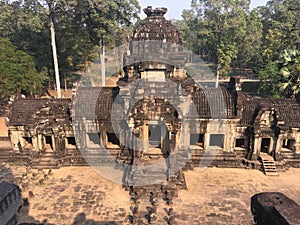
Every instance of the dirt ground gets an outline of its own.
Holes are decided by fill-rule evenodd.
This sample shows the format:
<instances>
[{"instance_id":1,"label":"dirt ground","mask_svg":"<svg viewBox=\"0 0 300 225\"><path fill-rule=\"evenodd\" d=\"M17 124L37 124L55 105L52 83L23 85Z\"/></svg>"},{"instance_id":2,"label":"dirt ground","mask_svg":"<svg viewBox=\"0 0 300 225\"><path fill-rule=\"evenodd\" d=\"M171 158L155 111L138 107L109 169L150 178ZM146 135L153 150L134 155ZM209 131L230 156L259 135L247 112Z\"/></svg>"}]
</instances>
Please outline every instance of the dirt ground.
<instances>
[{"instance_id":1,"label":"dirt ground","mask_svg":"<svg viewBox=\"0 0 300 225\"><path fill-rule=\"evenodd\" d=\"M134 203L130 201L129 192L124 190L121 185L107 180L101 176L90 167L68 167L54 170L48 175L49 170L40 171L34 170L26 173L26 168L6 164L2 164L0 180L14 180L20 183L23 197L28 198L30 206L21 209L21 213L19 217L19 223L26 222L62 225L81 224L128 224L128 216L132 214L131 210ZM187 190L180 190L178 198L174 199L173 206L176 224L253 224L250 208L250 197L257 193L267 191L280 191L300 204L300 182L299 177L300 169L291 169L286 172L281 172L277 177L266 176L262 172L254 170L209 168L201 171L197 168L192 171L185 172Z\"/></svg>"},{"instance_id":2,"label":"dirt ground","mask_svg":"<svg viewBox=\"0 0 300 225\"><path fill-rule=\"evenodd\" d=\"M8 129L5 124L5 119L4 117L0 117L0 137L8 137Z\"/></svg>"}]
</instances>

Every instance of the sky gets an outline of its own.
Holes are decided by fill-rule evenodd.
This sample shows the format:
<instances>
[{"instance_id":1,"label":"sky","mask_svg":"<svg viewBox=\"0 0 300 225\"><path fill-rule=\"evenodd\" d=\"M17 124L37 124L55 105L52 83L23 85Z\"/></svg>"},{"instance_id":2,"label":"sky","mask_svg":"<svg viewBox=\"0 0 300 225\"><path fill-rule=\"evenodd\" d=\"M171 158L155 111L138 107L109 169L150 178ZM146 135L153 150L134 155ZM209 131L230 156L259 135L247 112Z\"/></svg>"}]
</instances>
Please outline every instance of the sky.
<instances>
[{"instance_id":1,"label":"sky","mask_svg":"<svg viewBox=\"0 0 300 225\"><path fill-rule=\"evenodd\" d=\"M142 10L147 7L148 6L152 6L153 8L160 7L164 7L168 8L168 13L164 16L168 19L182 19L181 14L183 9L188 9L190 6L191 0L138 0L140 4ZM249 7L254 8L258 6L265 5L268 0L251 0L251 5ZM146 15L142 12L144 11L141 11L140 17L145 19Z\"/></svg>"}]
</instances>

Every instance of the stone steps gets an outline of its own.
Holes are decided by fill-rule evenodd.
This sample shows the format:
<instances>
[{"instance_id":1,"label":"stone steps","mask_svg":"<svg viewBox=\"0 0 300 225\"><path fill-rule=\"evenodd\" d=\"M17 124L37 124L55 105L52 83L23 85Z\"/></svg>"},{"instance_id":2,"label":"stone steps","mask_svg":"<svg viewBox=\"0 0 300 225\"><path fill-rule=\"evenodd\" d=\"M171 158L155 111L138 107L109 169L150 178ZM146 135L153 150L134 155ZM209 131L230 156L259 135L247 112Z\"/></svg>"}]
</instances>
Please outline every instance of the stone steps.
<instances>
[{"instance_id":1,"label":"stone steps","mask_svg":"<svg viewBox=\"0 0 300 225\"><path fill-rule=\"evenodd\" d=\"M162 184L147 185L140 187L132 187L130 194L131 194L131 198L135 204L132 211L133 213L133 224L175 224L174 217L174 213L172 208L173 198L178 196L177 189L179 188L173 183L177 181L169 181L168 184Z\"/></svg>"},{"instance_id":2,"label":"stone steps","mask_svg":"<svg viewBox=\"0 0 300 225\"><path fill-rule=\"evenodd\" d=\"M260 157L262 161L262 166L265 174L269 176L278 176L278 175L274 159L269 155L265 153L260 153Z\"/></svg>"}]
</instances>

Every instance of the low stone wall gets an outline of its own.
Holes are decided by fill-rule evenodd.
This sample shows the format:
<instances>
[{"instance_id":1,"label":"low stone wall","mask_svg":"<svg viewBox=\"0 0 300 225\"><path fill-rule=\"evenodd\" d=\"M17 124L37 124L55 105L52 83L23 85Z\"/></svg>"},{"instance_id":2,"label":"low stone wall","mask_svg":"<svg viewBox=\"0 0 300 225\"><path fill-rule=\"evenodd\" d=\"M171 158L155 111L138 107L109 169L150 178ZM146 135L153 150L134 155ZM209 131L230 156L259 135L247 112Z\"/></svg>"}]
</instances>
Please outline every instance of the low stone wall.
<instances>
[{"instance_id":1,"label":"low stone wall","mask_svg":"<svg viewBox=\"0 0 300 225\"><path fill-rule=\"evenodd\" d=\"M251 197L251 210L254 217L254 221L255 221L257 225L293 225L300 224L300 206L294 201L283 194L278 192L266 192L260 193L255 195Z\"/></svg>"},{"instance_id":2,"label":"low stone wall","mask_svg":"<svg viewBox=\"0 0 300 225\"><path fill-rule=\"evenodd\" d=\"M1 224L6 225L15 225L17 224L17 220L16 213L20 203L21 198L21 194L20 189L17 185L11 183L5 182L1 182L0 185L0 220Z\"/></svg>"}]
</instances>

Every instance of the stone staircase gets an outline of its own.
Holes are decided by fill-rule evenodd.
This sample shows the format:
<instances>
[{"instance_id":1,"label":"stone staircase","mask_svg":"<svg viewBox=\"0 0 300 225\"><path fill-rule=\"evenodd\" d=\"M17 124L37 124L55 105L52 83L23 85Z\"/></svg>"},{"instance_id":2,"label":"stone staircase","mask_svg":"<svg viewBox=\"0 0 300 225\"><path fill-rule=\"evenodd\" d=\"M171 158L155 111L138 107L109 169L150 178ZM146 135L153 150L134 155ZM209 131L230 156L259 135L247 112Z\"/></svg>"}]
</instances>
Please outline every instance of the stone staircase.
<instances>
[{"instance_id":1,"label":"stone staircase","mask_svg":"<svg viewBox=\"0 0 300 225\"><path fill-rule=\"evenodd\" d=\"M133 200L134 204L132 208L132 224L168 224L172 225L175 224L175 213L172 206L174 198L178 197L178 189L182 189L186 188L186 185L183 172L179 171L176 175L169 179L169 181L162 181L158 183L141 186L131 186L130 189L131 200ZM152 177L147 177L154 180L157 175L152 173Z\"/></svg>"},{"instance_id":2,"label":"stone staircase","mask_svg":"<svg viewBox=\"0 0 300 225\"><path fill-rule=\"evenodd\" d=\"M51 150L46 150L45 152L41 154L37 157L33 157L31 161L31 167L35 169L56 169L60 167L60 163L59 159L56 159L54 152Z\"/></svg>"},{"instance_id":3,"label":"stone staircase","mask_svg":"<svg viewBox=\"0 0 300 225\"><path fill-rule=\"evenodd\" d=\"M278 176L277 170L274 159L273 158L273 157L265 153L260 153L260 156L262 163L263 170L266 175L271 176Z\"/></svg>"},{"instance_id":4,"label":"stone staircase","mask_svg":"<svg viewBox=\"0 0 300 225\"><path fill-rule=\"evenodd\" d=\"M203 150L195 150L191 155L189 163L190 163L193 168L201 166L213 167L226 168L244 168L244 166L242 163L242 159L245 158L239 155L238 155L234 152L223 152L222 150L218 151L214 150L213 151Z\"/></svg>"}]
</instances>

